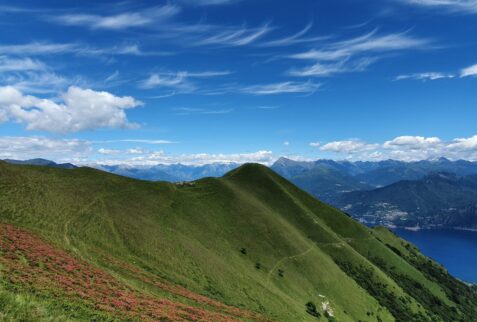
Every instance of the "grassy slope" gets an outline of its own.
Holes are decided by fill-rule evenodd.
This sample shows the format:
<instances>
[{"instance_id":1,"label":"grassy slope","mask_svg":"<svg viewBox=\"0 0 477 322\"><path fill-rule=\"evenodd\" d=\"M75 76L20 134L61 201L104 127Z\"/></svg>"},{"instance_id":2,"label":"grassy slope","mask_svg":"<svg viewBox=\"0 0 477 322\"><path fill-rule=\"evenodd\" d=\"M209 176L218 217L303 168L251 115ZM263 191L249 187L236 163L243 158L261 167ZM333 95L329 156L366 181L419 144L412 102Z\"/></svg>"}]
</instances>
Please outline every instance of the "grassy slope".
<instances>
[{"instance_id":1,"label":"grassy slope","mask_svg":"<svg viewBox=\"0 0 477 322\"><path fill-rule=\"evenodd\" d=\"M418 321L432 317L420 298L415 299L408 285L379 265L378 257L395 267L397 271L423 286L425 295L437 299L449 307L455 306L448 293L438 285L439 281L424 274L375 237L376 233L362 226L338 211L319 202L264 167L256 165L246 165L219 179L202 179L193 187L133 180L86 168L67 170L28 166L16 166L0 163L0 220L30 229L72 254L104 269L134 289L159 298L163 297L188 303L188 299L155 287L139 276L145 276L178 285L230 305L251 310L280 321L313 321L317 319L305 312L305 304L310 301L315 303L322 314L321 303L328 300L338 321L394 321L391 311L398 320L404 319L397 307ZM363 283L362 267L371 270L372 285L384 285L378 291ZM0 299L30 294L3 294L0 289ZM55 309L50 314L65 314ZM442 313L436 320L447 319ZM50 307L39 302L39 307Z\"/></svg>"}]
</instances>

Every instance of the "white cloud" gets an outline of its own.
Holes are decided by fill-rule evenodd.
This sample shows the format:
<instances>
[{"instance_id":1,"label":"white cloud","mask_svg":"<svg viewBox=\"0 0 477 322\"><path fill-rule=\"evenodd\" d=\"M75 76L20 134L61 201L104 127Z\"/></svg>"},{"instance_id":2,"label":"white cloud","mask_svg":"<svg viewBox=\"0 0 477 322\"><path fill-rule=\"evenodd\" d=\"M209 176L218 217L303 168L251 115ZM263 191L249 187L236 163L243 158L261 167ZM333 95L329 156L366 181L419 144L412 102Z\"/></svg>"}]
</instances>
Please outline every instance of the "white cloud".
<instances>
[{"instance_id":1,"label":"white cloud","mask_svg":"<svg viewBox=\"0 0 477 322\"><path fill-rule=\"evenodd\" d=\"M310 142L309 145L311 147L317 147L321 146L321 143L319 142Z\"/></svg>"},{"instance_id":2,"label":"white cloud","mask_svg":"<svg viewBox=\"0 0 477 322\"><path fill-rule=\"evenodd\" d=\"M432 7L445 9L451 11L455 11L467 13L477 13L477 0L398 0L402 2L413 5L432 8Z\"/></svg>"},{"instance_id":3,"label":"white cloud","mask_svg":"<svg viewBox=\"0 0 477 322\"><path fill-rule=\"evenodd\" d=\"M23 55L21 56L30 55L38 55L59 54L75 52L78 50L78 45L65 43L65 44L46 43L38 42L34 42L25 44L17 45L0 45L0 54L13 55Z\"/></svg>"},{"instance_id":4,"label":"white cloud","mask_svg":"<svg viewBox=\"0 0 477 322\"><path fill-rule=\"evenodd\" d=\"M155 73L150 75L150 77L140 83L140 87L144 89L149 89L153 88L160 87L172 88L177 90L182 93L189 93L197 89L196 85L189 79L198 78L209 78L229 75L232 72L228 71L210 71L194 72L180 71L176 73Z\"/></svg>"},{"instance_id":5,"label":"white cloud","mask_svg":"<svg viewBox=\"0 0 477 322\"><path fill-rule=\"evenodd\" d=\"M242 27L238 28L221 28L226 30L216 32L212 35L203 37L195 42L196 45L207 45L230 46L242 46L247 45L253 43L271 31L271 29L268 24L259 27L253 28Z\"/></svg>"},{"instance_id":6,"label":"white cloud","mask_svg":"<svg viewBox=\"0 0 477 322\"><path fill-rule=\"evenodd\" d=\"M336 141L328 143L322 146L319 150L340 153L344 153L351 154L359 152L374 150L378 146L375 144L371 144L358 140L346 140L344 141Z\"/></svg>"},{"instance_id":7,"label":"white cloud","mask_svg":"<svg viewBox=\"0 0 477 322\"><path fill-rule=\"evenodd\" d=\"M122 151L113 149L100 148L99 150L98 148L98 153L106 155L110 155L122 153L120 152Z\"/></svg>"},{"instance_id":8,"label":"white cloud","mask_svg":"<svg viewBox=\"0 0 477 322\"><path fill-rule=\"evenodd\" d=\"M39 61L33 60L29 58L14 59L2 56L0 56L0 72L11 72L26 71L30 71L45 70L45 65Z\"/></svg>"},{"instance_id":9,"label":"white cloud","mask_svg":"<svg viewBox=\"0 0 477 322\"><path fill-rule=\"evenodd\" d=\"M75 139L64 140L39 137L11 137L5 136L0 138L0 159L4 159L8 158L13 159L20 159L20 160L36 158L43 158L67 161L74 158L84 158L92 152L91 144L86 141Z\"/></svg>"},{"instance_id":10,"label":"white cloud","mask_svg":"<svg viewBox=\"0 0 477 322\"><path fill-rule=\"evenodd\" d=\"M438 137L428 137L428 138L420 136L399 136L390 141L386 141L383 145L384 148L389 148L391 149L396 148L400 148L404 147L410 149L422 149L440 146L442 142Z\"/></svg>"},{"instance_id":11,"label":"white cloud","mask_svg":"<svg viewBox=\"0 0 477 322\"><path fill-rule=\"evenodd\" d=\"M277 47L294 45L304 43L310 43L325 40L330 38L329 36L307 37L305 37L308 32L312 29L313 25L311 22L307 26L295 34L290 36L279 39L273 40L260 44L260 46L267 47Z\"/></svg>"},{"instance_id":12,"label":"white cloud","mask_svg":"<svg viewBox=\"0 0 477 322\"><path fill-rule=\"evenodd\" d=\"M469 138L458 138L453 140L447 147L454 151L459 151L476 150L477 152L477 135L475 135Z\"/></svg>"},{"instance_id":13,"label":"white cloud","mask_svg":"<svg viewBox=\"0 0 477 322\"><path fill-rule=\"evenodd\" d=\"M312 65L297 69L297 68L290 70L289 73L294 76L303 76L307 77L312 76L320 77L329 76L340 73L364 71L370 65L378 59L377 54L388 52L393 52L414 49L421 49L429 47L430 41L413 37L405 33L398 33L383 35L378 35L376 30L365 35L358 37L341 41L337 41L325 44L321 49L314 49L289 56L289 58L300 60L309 60L315 63Z\"/></svg>"},{"instance_id":14,"label":"white cloud","mask_svg":"<svg viewBox=\"0 0 477 322\"><path fill-rule=\"evenodd\" d=\"M466 77L473 76L477 76L477 64L470 66L461 70L460 75L460 77Z\"/></svg>"},{"instance_id":15,"label":"white cloud","mask_svg":"<svg viewBox=\"0 0 477 322\"><path fill-rule=\"evenodd\" d=\"M84 26L93 29L103 29L118 30L149 25L171 17L179 13L180 9L179 7L172 5L164 5L164 6L153 8L149 8L143 11L123 13L115 15L105 16L90 14L67 14L54 17L52 20L64 25L75 26Z\"/></svg>"},{"instance_id":16,"label":"white cloud","mask_svg":"<svg viewBox=\"0 0 477 322\"><path fill-rule=\"evenodd\" d=\"M477 161L477 135L467 138L459 138L448 141L445 141L437 137L409 136L400 136L384 142L380 144L363 142L358 140L338 141L326 144L320 149L323 151L332 152L350 159L363 160L378 160L393 159L405 161L415 161L429 159L436 159L440 157L445 157L454 160L461 159Z\"/></svg>"},{"instance_id":17,"label":"white cloud","mask_svg":"<svg viewBox=\"0 0 477 322\"><path fill-rule=\"evenodd\" d=\"M31 93L55 93L66 88L69 85L74 84L80 81L80 79L69 79L48 70L42 71L31 71L8 73L0 73L0 85L11 86L21 91Z\"/></svg>"},{"instance_id":18,"label":"white cloud","mask_svg":"<svg viewBox=\"0 0 477 322\"><path fill-rule=\"evenodd\" d=\"M142 105L142 103L131 97L119 97L107 92L99 92L88 89L83 89L72 86L64 93L61 96L63 103L58 103L51 99L44 99L29 95L25 95L17 89L11 86L0 87L0 110L3 115L3 121L10 120L26 124L28 130L37 130L61 133L82 131L83 130L91 130L99 128L120 128L135 126L128 121L125 110Z\"/></svg>"},{"instance_id":19,"label":"white cloud","mask_svg":"<svg viewBox=\"0 0 477 322\"><path fill-rule=\"evenodd\" d=\"M348 59L342 60L335 63L317 63L313 65L300 69L293 69L289 71L289 75L293 76L306 77L324 77L342 73L357 72L363 71L377 59L373 58L364 58L352 62L348 62Z\"/></svg>"},{"instance_id":20,"label":"white cloud","mask_svg":"<svg viewBox=\"0 0 477 322\"><path fill-rule=\"evenodd\" d=\"M419 73L404 75L400 75L395 78L395 80L405 80L410 79L427 81L425 80L431 80L448 79L453 78L456 76L454 74L437 72L426 72L424 73Z\"/></svg>"},{"instance_id":21,"label":"white cloud","mask_svg":"<svg viewBox=\"0 0 477 322\"><path fill-rule=\"evenodd\" d=\"M145 150L138 148L132 148L134 149L129 149L127 150L127 154L144 154L145 152Z\"/></svg>"},{"instance_id":22,"label":"white cloud","mask_svg":"<svg viewBox=\"0 0 477 322\"><path fill-rule=\"evenodd\" d=\"M284 141L283 144L285 146L289 146L290 144L290 142L288 141Z\"/></svg>"},{"instance_id":23,"label":"white cloud","mask_svg":"<svg viewBox=\"0 0 477 322\"><path fill-rule=\"evenodd\" d=\"M272 151L260 150L260 151L248 153L239 153L227 154L219 153L215 154L203 153L193 154L171 155L168 154L163 151L157 151L147 152L143 155L126 159L102 159L95 162L96 164L105 165L109 165L126 164L132 166L151 166L159 164L175 164L179 163L187 165L201 165L215 163L259 163L271 165L276 159Z\"/></svg>"},{"instance_id":24,"label":"white cloud","mask_svg":"<svg viewBox=\"0 0 477 322\"><path fill-rule=\"evenodd\" d=\"M310 94L314 93L319 90L322 84L310 82L303 82L305 83L297 82L286 82L270 84L258 85L249 86L241 89L241 92L249 94L258 95L271 95L287 93L299 93Z\"/></svg>"}]
</instances>

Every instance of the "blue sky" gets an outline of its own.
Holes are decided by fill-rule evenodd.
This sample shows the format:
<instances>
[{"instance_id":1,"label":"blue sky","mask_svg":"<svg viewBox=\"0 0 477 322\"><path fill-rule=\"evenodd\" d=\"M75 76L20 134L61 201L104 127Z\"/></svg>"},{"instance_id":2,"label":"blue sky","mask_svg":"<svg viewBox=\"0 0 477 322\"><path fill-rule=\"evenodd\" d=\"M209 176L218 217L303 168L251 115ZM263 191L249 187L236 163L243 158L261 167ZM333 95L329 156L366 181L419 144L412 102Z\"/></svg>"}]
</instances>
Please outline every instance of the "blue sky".
<instances>
[{"instance_id":1,"label":"blue sky","mask_svg":"<svg viewBox=\"0 0 477 322\"><path fill-rule=\"evenodd\" d=\"M477 0L323 0L241 0L113 1L20 1L0 1L0 158L25 158L41 157L79 163L123 163L140 165L160 163L255 162L269 163L281 156L303 159L323 158L376 160L387 159L416 160L439 157L477 160Z\"/></svg>"}]
</instances>

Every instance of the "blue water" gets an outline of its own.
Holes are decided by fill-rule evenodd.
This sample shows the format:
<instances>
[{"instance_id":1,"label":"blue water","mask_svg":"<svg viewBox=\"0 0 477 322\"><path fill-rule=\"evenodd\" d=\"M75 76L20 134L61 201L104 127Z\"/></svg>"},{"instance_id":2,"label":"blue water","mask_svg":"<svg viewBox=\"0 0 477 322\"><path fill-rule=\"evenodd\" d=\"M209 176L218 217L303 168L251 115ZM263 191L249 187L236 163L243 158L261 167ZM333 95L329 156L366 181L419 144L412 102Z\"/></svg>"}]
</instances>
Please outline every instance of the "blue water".
<instances>
[{"instance_id":1,"label":"blue water","mask_svg":"<svg viewBox=\"0 0 477 322\"><path fill-rule=\"evenodd\" d=\"M416 245L425 255L435 260L441 264L454 276L464 281L468 282L477 283L477 232L470 231L450 230L427 230L411 231L403 229L395 229L394 232L401 237Z\"/></svg>"}]
</instances>

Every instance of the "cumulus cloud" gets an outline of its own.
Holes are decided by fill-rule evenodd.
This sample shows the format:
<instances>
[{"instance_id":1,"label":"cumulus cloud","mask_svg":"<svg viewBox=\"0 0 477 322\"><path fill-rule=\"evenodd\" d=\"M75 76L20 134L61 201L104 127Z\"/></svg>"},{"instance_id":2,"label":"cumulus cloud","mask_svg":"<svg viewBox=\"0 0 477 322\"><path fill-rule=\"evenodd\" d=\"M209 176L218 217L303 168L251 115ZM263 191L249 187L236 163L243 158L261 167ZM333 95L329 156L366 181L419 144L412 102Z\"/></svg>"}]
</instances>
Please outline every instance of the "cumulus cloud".
<instances>
[{"instance_id":1,"label":"cumulus cloud","mask_svg":"<svg viewBox=\"0 0 477 322\"><path fill-rule=\"evenodd\" d=\"M453 140L448 146L448 148L454 151L461 151L476 150L477 152L477 135L475 135L469 138L458 138Z\"/></svg>"},{"instance_id":2,"label":"cumulus cloud","mask_svg":"<svg viewBox=\"0 0 477 322\"><path fill-rule=\"evenodd\" d=\"M467 138L457 138L449 141L445 141L437 137L409 136L400 136L382 143L369 143L357 140L350 140L330 142L322 146L320 150L353 159L362 160L374 160L393 159L407 161L413 161L443 157L451 159L463 159L477 161L477 135Z\"/></svg>"},{"instance_id":3,"label":"cumulus cloud","mask_svg":"<svg viewBox=\"0 0 477 322\"><path fill-rule=\"evenodd\" d=\"M351 154L365 151L369 151L374 149L378 146L375 144L371 144L358 140L346 140L344 141L336 141L328 143L322 146L320 150L324 151L328 151L338 153L346 153Z\"/></svg>"},{"instance_id":4,"label":"cumulus cloud","mask_svg":"<svg viewBox=\"0 0 477 322\"><path fill-rule=\"evenodd\" d=\"M251 162L271 165L276 159L272 151L260 150L255 152L235 153L207 153L185 154L170 154L160 150L152 150L141 147L134 147L121 149L105 147L100 145L111 142L155 144L161 140L145 140L127 139L96 142L76 139L60 139L44 137L20 137L0 136L0 159L15 159L22 160L36 158L43 158L59 162L71 162L78 165L92 165L96 164L109 165L116 165L123 164L133 166L151 166L159 164L172 164L201 165L213 163L247 163Z\"/></svg>"},{"instance_id":5,"label":"cumulus cloud","mask_svg":"<svg viewBox=\"0 0 477 322\"><path fill-rule=\"evenodd\" d=\"M73 86L60 96L62 103L58 103L52 99L46 99L24 94L19 90L11 86L0 87L0 119L4 122L8 120L26 124L26 129L61 133L74 132L104 128L123 128L136 126L128 121L125 110L141 106L141 102L131 97L119 97L107 92L100 92Z\"/></svg>"},{"instance_id":6,"label":"cumulus cloud","mask_svg":"<svg viewBox=\"0 0 477 322\"><path fill-rule=\"evenodd\" d=\"M398 148L405 147L411 149L418 149L438 146L443 142L437 137L428 137L428 138L420 136L399 136L390 141L386 141L383 145L384 148Z\"/></svg>"}]
</instances>

